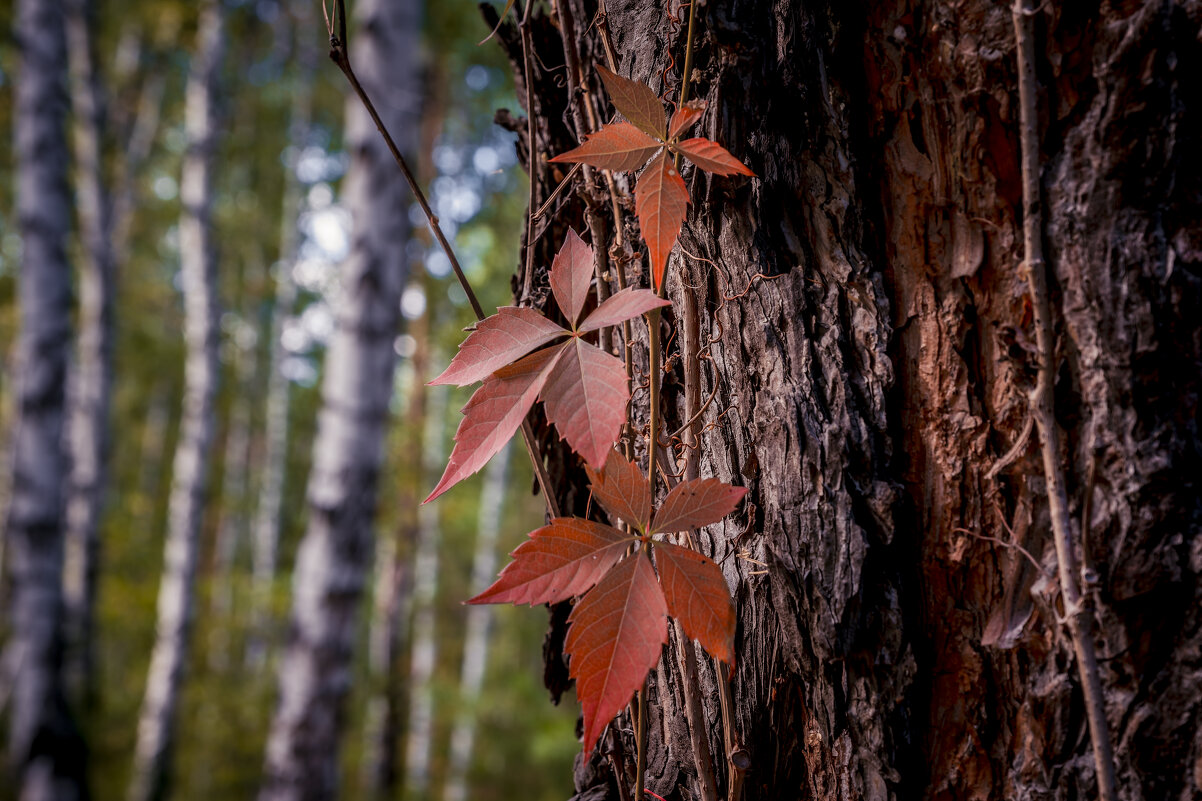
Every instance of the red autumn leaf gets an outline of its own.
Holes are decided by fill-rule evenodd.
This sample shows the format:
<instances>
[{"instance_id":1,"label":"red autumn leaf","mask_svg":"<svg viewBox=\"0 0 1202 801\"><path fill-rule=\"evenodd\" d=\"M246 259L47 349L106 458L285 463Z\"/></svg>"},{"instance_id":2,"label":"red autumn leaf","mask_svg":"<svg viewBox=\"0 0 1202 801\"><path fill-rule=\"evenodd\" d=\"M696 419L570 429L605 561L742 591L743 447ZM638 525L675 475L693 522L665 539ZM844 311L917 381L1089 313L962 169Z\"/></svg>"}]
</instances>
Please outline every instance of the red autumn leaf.
<instances>
[{"instance_id":1,"label":"red autumn leaf","mask_svg":"<svg viewBox=\"0 0 1202 801\"><path fill-rule=\"evenodd\" d=\"M651 530L657 533L673 533L701 527L721 520L731 513L746 493L746 488L732 486L714 478L686 480L673 488L663 500L652 521Z\"/></svg>"},{"instance_id":2,"label":"red autumn leaf","mask_svg":"<svg viewBox=\"0 0 1202 801\"><path fill-rule=\"evenodd\" d=\"M579 518L556 518L550 524L531 533L529 538L512 552L513 561L507 565L490 587L467 602L472 604L493 603L535 604L559 602L584 593L597 583L624 554L628 546L634 542L631 536L609 526Z\"/></svg>"},{"instance_id":3,"label":"red autumn leaf","mask_svg":"<svg viewBox=\"0 0 1202 801\"><path fill-rule=\"evenodd\" d=\"M465 415L455 435L455 444L446 469L438 484L423 503L433 500L453 485L477 471L501 449L521 423L563 353L563 346L541 350L497 371L475 392L463 411Z\"/></svg>"},{"instance_id":4,"label":"red autumn leaf","mask_svg":"<svg viewBox=\"0 0 1202 801\"><path fill-rule=\"evenodd\" d=\"M429 382L431 385L448 384L462 386L480 381L493 372L523 356L537 347L570 333L533 309L512 306L499 308L497 314L478 323L475 329L461 345L459 351L448 367L441 375Z\"/></svg>"},{"instance_id":5,"label":"red autumn leaf","mask_svg":"<svg viewBox=\"0 0 1202 801\"><path fill-rule=\"evenodd\" d=\"M574 327L586 301L594 273L593 256L593 249L584 243L574 230L569 229L565 242L554 257L550 274L550 285L558 306L568 321L569 327Z\"/></svg>"},{"instance_id":6,"label":"red autumn leaf","mask_svg":"<svg viewBox=\"0 0 1202 801\"><path fill-rule=\"evenodd\" d=\"M547 382L542 394L548 419L555 425L561 437L592 466L603 467L626 418L626 406L629 398L623 361L576 337L563 345L563 353Z\"/></svg>"},{"instance_id":7,"label":"red autumn leaf","mask_svg":"<svg viewBox=\"0 0 1202 801\"><path fill-rule=\"evenodd\" d=\"M602 467L625 418L628 393L622 361L579 339L579 334L623 321L664 303L647 290L618 292L590 314L580 331L568 331L529 308L505 307L477 325L445 372L431 383L465 384L486 379L462 411L466 414L456 434L456 443L443 476L427 502L481 468L510 438L536 400L544 400L549 418L557 426L562 437L589 463ZM574 324L586 302L593 271L593 251L573 232L557 255L551 269L552 290L565 315ZM570 337L566 342L554 344L506 366L529 351L559 337Z\"/></svg>"},{"instance_id":8,"label":"red autumn leaf","mask_svg":"<svg viewBox=\"0 0 1202 801\"><path fill-rule=\"evenodd\" d=\"M551 158L550 162L584 162L597 168L618 171L629 171L642 167L663 143L649 136L628 122L618 122L606 126L596 133L586 136L585 142L576 148Z\"/></svg>"},{"instance_id":9,"label":"red autumn leaf","mask_svg":"<svg viewBox=\"0 0 1202 801\"><path fill-rule=\"evenodd\" d=\"M579 332L583 333L620 324L624 321L640 315L652 309L671 305L670 301L658 297L653 291L628 287L612 295L588 315L578 328Z\"/></svg>"},{"instance_id":10,"label":"red autumn leaf","mask_svg":"<svg viewBox=\"0 0 1202 801\"><path fill-rule=\"evenodd\" d=\"M647 243L653 278L653 288L658 291L662 283L668 257L677 240L686 213L689 197L683 180L674 166L668 152L664 150L646 167L635 185L636 211L639 218L643 239Z\"/></svg>"},{"instance_id":11,"label":"red autumn leaf","mask_svg":"<svg viewBox=\"0 0 1202 801\"><path fill-rule=\"evenodd\" d=\"M710 140L702 138L691 138L670 146L678 151L700 168L709 172L720 175L740 174L753 177L754 173L722 146Z\"/></svg>"},{"instance_id":12,"label":"red autumn leaf","mask_svg":"<svg viewBox=\"0 0 1202 801\"><path fill-rule=\"evenodd\" d=\"M638 467L615 450L610 455L601 474L586 466L586 470L591 486L592 494L612 517L616 517L641 530L646 530L651 513L652 501L647 477Z\"/></svg>"},{"instance_id":13,"label":"red autumn leaf","mask_svg":"<svg viewBox=\"0 0 1202 801\"><path fill-rule=\"evenodd\" d=\"M669 614L679 623L685 635L698 641L712 656L729 664L733 662L733 638L735 626L735 614L728 587L718 565L705 556L690 549L657 541L652 547Z\"/></svg>"},{"instance_id":14,"label":"red autumn leaf","mask_svg":"<svg viewBox=\"0 0 1202 801\"><path fill-rule=\"evenodd\" d=\"M598 65L597 69L616 109L633 125L644 132L660 140L665 139L665 111L659 98L647 85L626 78Z\"/></svg>"},{"instance_id":15,"label":"red autumn leaf","mask_svg":"<svg viewBox=\"0 0 1202 801\"><path fill-rule=\"evenodd\" d=\"M581 702L584 721L584 752L589 754L605 726L628 703L659 659L662 646L667 640L667 607L663 592L645 552L641 551L619 563L575 606L569 619L571 626L565 640L565 650L569 656L569 675L577 681L577 696Z\"/></svg>"},{"instance_id":16,"label":"red autumn leaf","mask_svg":"<svg viewBox=\"0 0 1202 801\"><path fill-rule=\"evenodd\" d=\"M674 139L697 122L703 114L706 107L706 102L702 100L694 100L679 108L673 115L669 126L668 139Z\"/></svg>"}]
</instances>

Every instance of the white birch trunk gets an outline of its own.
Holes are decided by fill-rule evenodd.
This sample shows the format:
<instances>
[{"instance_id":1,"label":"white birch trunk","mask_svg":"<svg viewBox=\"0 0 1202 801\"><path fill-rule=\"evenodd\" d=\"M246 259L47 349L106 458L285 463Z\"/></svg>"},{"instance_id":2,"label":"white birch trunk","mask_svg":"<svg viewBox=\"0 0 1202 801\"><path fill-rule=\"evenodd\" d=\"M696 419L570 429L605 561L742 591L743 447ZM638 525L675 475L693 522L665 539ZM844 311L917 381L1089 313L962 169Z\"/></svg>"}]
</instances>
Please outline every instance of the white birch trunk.
<instances>
[{"instance_id":1,"label":"white birch trunk","mask_svg":"<svg viewBox=\"0 0 1202 801\"><path fill-rule=\"evenodd\" d=\"M424 798L429 788L434 709L431 681L436 664L437 654L435 599L438 585L440 531L440 507L434 504L425 504L418 508L418 528L413 571L413 607L411 659L409 682L410 709L408 726L406 731L405 774L406 797ZM447 394L446 386L439 386L430 391L422 454L422 476L435 476L444 467Z\"/></svg>"},{"instance_id":2,"label":"white birch trunk","mask_svg":"<svg viewBox=\"0 0 1202 801\"><path fill-rule=\"evenodd\" d=\"M215 90L223 49L223 13L221 0L206 0L201 5L195 53L186 88L185 129L188 145L183 164L180 191L183 212L180 224L181 275L185 310L184 330L187 347L184 404L180 438L175 452L163 575L159 591L157 632L139 721L133 773L129 790L129 801L150 801L164 796L174 729L174 717L187 656L202 513L214 426L214 405L219 369L218 339L219 327L215 253L210 220L212 163L215 141Z\"/></svg>"},{"instance_id":3,"label":"white birch trunk","mask_svg":"<svg viewBox=\"0 0 1202 801\"><path fill-rule=\"evenodd\" d=\"M283 375L282 366L287 354L281 341L284 324L293 312L298 292L291 272L296 262L298 243L297 228L302 202L302 187L296 174L296 159L289 163L285 177L278 267L275 272L276 290L271 323L271 350L266 407L266 448L263 461L259 499L253 526L253 581L250 632L246 657L251 667L262 666L271 639L269 635L271 592L277 570L280 515L285 479L292 383ZM298 72L293 84L289 142L297 153L308 143L311 130L313 77L317 61L316 38L310 35L313 19L311 4L303 3L296 8L295 43Z\"/></svg>"},{"instance_id":4,"label":"white birch trunk","mask_svg":"<svg viewBox=\"0 0 1202 801\"><path fill-rule=\"evenodd\" d=\"M66 3L68 49L74 124L74 150L76 165L76 203L82 240L78 306L78 348L69 381L69 442L71 470L66 513L64 592L66 601L68 650L67 681L78 697L90 698L94 691L93 627L100 541L100 523L104 502L109 435L115 279L111 234L111 201L103 174L104 103L92 34L96 6L92 0L72 0Z\"/></svg>"},{"instance_id":5,"label":"white birch trunk","mask_svg":"<svg viewBox=\"0 0 1202 801\"><path fill-rule=\"evenodd\" d=\"M468 606L459 696L459 705L451 735L448 773L443 795L444 801L467 801L467 775L473 749L478 718L477 709L486 670L489 643L494 611L489 605ZM480 500L476 543L472 571L472 588L474 593L482 592L494 581L496 570L496 542L504 509L511 444L489 463Z\"/></svg>"},{"instance_id":6,"label":"white birch trunk","mask_svg":"<svg viewBox=\"0 0 1202 801\"><path fill-rule=\"evenodd\" d=\"M20 53L14 112L18 228L22 244L19 291L20 324L16 371L16 419L13 458L14 477L6 526L12 584L10 662L14 669L7 750L13 773L8 783L23 801L74 799L84 794L83 750L64 699L62 679L63 611L61 584L63 561L63 500L68 467L63 445L66 377L70 347L71 270L65 253L72 215L67 183L68 154L65 127L67 106L65 33L62 4L53 0L19 0L15 11Z\"/></svg>"},{"instance_id":7,"label":"white birch trunk","mask_svg":"<svg viewBox=\"0 0 1202 801\"><path fill-rule=\"evenodd\" d=\"M330 799L337 793L339 745L344 722L343 708L350 681L351 657L359 599L373 550L376 491L389 412L401 289L404 284L409 197L383 141L356 99L348 99L346 141L353 160L345 184L345 200L354 217L351 254L343 269L343 294L336 312L336 329L326 356L322 389L323 401L307 492L309 519L295 565L289 641L278 671L280 696L268 744L261 800ZM415 0L361 0L353 6L358 26L351 38L351 60L391 132L407 151L417 120L416 74L418 6Z\"/></svg>"}]
</instances>

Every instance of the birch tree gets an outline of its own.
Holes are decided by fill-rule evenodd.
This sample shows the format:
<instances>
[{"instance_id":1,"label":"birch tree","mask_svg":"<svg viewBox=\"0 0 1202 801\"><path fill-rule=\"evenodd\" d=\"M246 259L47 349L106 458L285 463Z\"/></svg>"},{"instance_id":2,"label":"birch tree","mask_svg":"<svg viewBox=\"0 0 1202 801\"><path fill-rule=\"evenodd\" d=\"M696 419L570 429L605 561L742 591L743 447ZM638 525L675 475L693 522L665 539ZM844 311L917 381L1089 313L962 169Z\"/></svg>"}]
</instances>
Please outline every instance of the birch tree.
<instances>
[{"instance_id":1,"label":"birch tree","mask_svg":"<svg viewBox=\"0 0 1202 801\"><path fill-rule=\"evenodd\" d=\"M405 246L409 232L406 189L382 140L356 98L347 105L347 145L352 160L345 184L345 201L353 216L352 252L343 268L342 295L336 307L336 329L327 352L322 388L323 401L307 492L309 519L297 556L288 643L278 671L280 697L269 738L261 800L331 799L337 791L339 742L343 726L343 707L350 681L351 653L359 600L373 548L376 493L392 388L400 293L405 281ZM356 30L351 37L351 60L389 128L402 138L400 146L412 151L418 104L416 73L418 5L414 0L363 0L355 4Z\"/></svg>"},{"instance_id":2,"label":"birch tree","mask_svg":"<svg viewBox=\"0 0 1202 801\"><path fill-rule=\"evenodd\" d=\"M68 0L67 7L67 31L71 94L74 116L74 150L76 166L76 205L82 241L78 305L78 346L69 381L69 444L71 468L66 514L66 563L64 587L68 615L69 683L85 697L90 696L95 676L92 637L101 518L106 481L113 351L113 311L115 288L115 268L112 244L112 203L103 168L103 148L105 128L105 101L96 58L93 30L96 11L94 0Z\"/></svg>"},{"instance_id":3,"label":"birch tree","mask_svg":"<svg viewBox=\"0 0 1202 801\"><path fill-rule=\"evenodd\" d=\"M214 405L219 369L219 321L214 244L211 228L212 170L216 138L215 89L223 52L223 10L221 0L204 0L200 7L196 46L186 88L185 133L187 145L181 176L180 267L184 300L186 349L184 407L180 438L175 454L164 559L164 570L159 591L157 631L139 721L134 765L129 792L129 801L148 801L164 796L177 705L188 651L202 515L215 421Z\"/></svg>"},{"instance_id":4,"label":"birch tree","mask_svg":"<svg viewBox=\"0 0 1202 801\"><path fill-rule=\"evenodd\" d=\"M16 424L12 458L14 475L5 529L12 582L10 665L14 666L7 749L12 771L11 785L23 801L62 801L86 797L84 749L67 706L62 684L63 626L62 572L63 564L63 500L68 467L63 445L67 364L70 347L71 270L66 251L72 211L67 179L68 152L65 127L67 106L65 29L63 4L49 0L20 0L16 8L16 29L20 45L14 119L18 227L22 246L19 292L20 318L16 372Z\"/></svg>"},{"instance_id":5,"label":"birch tree","mask_svg":"<svg viewBox=\"0 0 1202 801\"><path fill-rule=\"evenodd\" d=\"M259 498L253 525L253 581L250 638L247 649L247 661L252 665L260 665L268 647L271 589L276 577L281 506L285 480L291 398L291 383L282 370L287 353L282 341L283 326L294 311L298 289L291 274L296 262L298 246L298 220L302 205L302 186L296 173L297 159L294 155L286 170L280 227L279 258L274 275L276 284L270 331L270 360L265 420L266 432ZM315 38L312 34L312 3L302 3L297 6L294 22L294 44L298 73L292 80L289 140L293 154L299 154L309 141L311 132L313 80L318 57Z\"/></svg>"}]
</instances>

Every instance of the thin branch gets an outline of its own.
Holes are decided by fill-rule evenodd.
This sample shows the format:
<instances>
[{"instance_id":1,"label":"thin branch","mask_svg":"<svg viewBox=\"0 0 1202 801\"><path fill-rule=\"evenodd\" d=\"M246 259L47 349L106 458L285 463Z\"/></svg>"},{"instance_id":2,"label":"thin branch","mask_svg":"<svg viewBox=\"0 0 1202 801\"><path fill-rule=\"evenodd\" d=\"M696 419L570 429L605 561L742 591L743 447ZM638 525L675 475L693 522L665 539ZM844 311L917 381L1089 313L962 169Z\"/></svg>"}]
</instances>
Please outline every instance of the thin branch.
<instances>
[{"instance_id":1,"label":"thin branch","mask_svg":"<svg viewBox=\"0 0 1202 801\"><path fill-rule=\"evenodd\" d=\"M1021 159L1023 187L1023 227L1026 276L1032 303L1039 361L1037 384L1030 396L1031 412L1040 436L1042 458L1066 618L1077 659L1096 768L1100 801L1115 801L1117 796L1113 753L1105 711L1105 700L1090 626L1079 585L1064 471L1060 461L1054 406L1055 347L1045 264L1042 249L1042 221L1035 57L1034 7L1031 0L1016 0L1012 8L1018 64Z\"/></svg>"},{"instance_id":2,"label":"thin branch","mask_svg":"<svg viewBox=\"0 0 1202 801\"><path fill-rule=\"evenodd\" d=\"M326 21L330 39L330 57L343 73L371 117L424 213L431 230L449 261L460 285L468 299L478 320L486 318L484 312L448 241L440 228L439 221L429 205L425 195L366 92L358 80L351 66L347 46L347 34L344 4L343 0L335 0L337 30L326 13ZM558 500L553 490L530 421L524 419L521 428L524 442L540 487L552 517L560 516Z\"/></svg>"},{"instance_id":3,"label":"thin branch","mask_svg":"<svg viewBox=\"0 0 1202 801\"><path fill-rule=\"evenodd\" d=\"M576 175L584 165L583 162L576 162L561 182L556 187L533 215L533 219L541 219L546 213L550 207L571 184Z\"/></svg>"},{"instance_id":4,"label":"thin branch","mask_svg":"<svg viewBox=\"0 0 1202 801\"><path fill-rule=\"evenodd\" d=\"M1003 456L998 459L986 474L986 479L991 480L997 476L1002 470L1022 455L1026 448L1034 423L1034 416L1028 412L1023 428L1011 447Z\"/></svg>"}]
</instances>

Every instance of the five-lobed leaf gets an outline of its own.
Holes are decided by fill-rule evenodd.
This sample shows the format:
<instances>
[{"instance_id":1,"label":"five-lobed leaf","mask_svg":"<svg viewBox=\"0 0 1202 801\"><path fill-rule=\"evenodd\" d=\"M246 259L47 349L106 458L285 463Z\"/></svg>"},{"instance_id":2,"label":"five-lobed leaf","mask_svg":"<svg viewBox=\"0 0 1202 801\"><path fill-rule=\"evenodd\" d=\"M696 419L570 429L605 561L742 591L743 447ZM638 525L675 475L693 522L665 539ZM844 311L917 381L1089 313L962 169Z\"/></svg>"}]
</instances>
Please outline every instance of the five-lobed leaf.
<instances>
[{"instance_id":1,"label":"five-lobed leaf","mask_svg":"<svg viewBox=\"0 0 1202 801\"><path fill-rule=\"evenodd\" d=\"M699 642L712 656L729 664L733 663L734 610L729 591L721 570L715 562L696 551L664 542L655 542L653 549L656 566L670 616L678 622L686 636Z\"/></svg>"},{"instance_id":2,"label":"five-lobed leaf","mask_svg":"<svg viewBox=\"0 0 1202 801\"><path fill-rule=\"evenodd\" d=\"M606 725L628 703L659 659L662 647L667 640L667 606L663 591L646 553L640 552L620 562L587 594L576 604L569 618L570 628L565 639L565 651L569 657L569 674L577 682L577 696L581 703L584 722L584 752L589 754Z\"/></svg>"},{"instance_id":3,"label":"five-lobed leaf","mask_svg":"<svg viewBox=\"0 0 1202 801\"><path fill-rule=\"evenodd\" d=\"M537 399L545 402L549 418L572 448L590 463L602 468L625 419L629 395L623 361L580 339L580 335L607 326L616 325L651 308L668 304L649 290L629 290L615 294L587 316L578 330L566 330L531 309L507 307L477 325L445 372L431 383L467 384L484 378L484 383L466 405L446 471L426 503L481 468L508 440ZM554 296L572 326L585 306L593 273L593 251L573 231L553 261L550 279ZM513 364L506 364L537 347L562 337L567 339L528 355Z\"/></svg>"},{"instance_id":4,"label":"five-lobed leaf","mask_svg":"<svg viewBox=\"0 0 1202 801\"><path fill-rule=\"evenodd\" d=\"M651 162L639 177L635 187L636 209L643 238L647 245L652 272L653 286L657 291L661 287L669 255L675 244L685 218L689 199L688 191L668 152L664 149Z\"/></svg>"},{"instance_id":5,"label":"five-lobed leaf","mask_svg":"<svg viewBox=\"0 0 1202 801\"><path fill-rule=\"evenodd\" d=\"M703 114L706 104L699 100L684 105L674 113L668 126L662 103L650 88L598 66L598 71L615 108L630 121L607 125L576 148L550 159L556 162L583 162L602 169L617 170L635 170L654 155L639 177L635 187L636 207L643 239L647 244L654 290L661 288L668 257L677 240L689 203L688 190L667 152L683 155L702 169L721 175L739 174L753 176L753 172L719 144L703 138L695 138L677 142L677 138L696 123Z\"/></svg>"},{"instance_id":6,"label":"five-lobed leaf","mask_svg":"<svg viewBox=\"0 0 1202 801\"><path fill-rule=\"evenodd\" d=\"M656 513L651 525L651 531L658 533L674 533L702 527L721 520L731 513L747 492L746 488L729 485L715 478L704 478L682 482L672 489L664 499Z\"/></svg>"},{"instance_id":7,"label":"five-lobed leaf","mask_svg":"<svg viewBox=\"0 0 1202 801\"><path fill-rule=\"evenodd\" d=\"M467 602L471 604L492 603L535 604L559 602L586 592L602 578L624 554L633 541L630 535L600 523L578 518L555 518L550 524L531 533L529 538L511 553L514 561L508 564L491 586Z\"/></svg>"},{"instance_id":8,"label":"five-lobed leaf","mask_svg":"<svg viewBox=\"0 0 1202 801\"><path fill-rule=\"evenodd\" d=\"M665 614L675 618L686 636L697 640L711 654L729 664L733 661L734 607L721 570L712 560L689 549L649 538L661 519L669 532L714 522L731 511L746 491L712 479L692 480L670 491L659 513L652 515L652 496L645 473L615 450L599 470L586 466L594 496L612 517L632 525L632 534L586 519L558 518L536 532L513 552L514 561L504 569L495 583L469 603L517 602L524 603L557 602L587 591L573 610L565 645L585 720L585 752L589 753L607 722L625 705L657 661L666 635ZM638 540L643 543L632 556L622 557Z\"/></svg>"}]
</instances>

